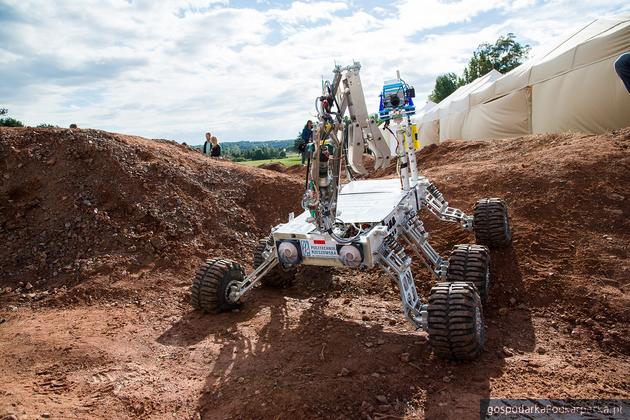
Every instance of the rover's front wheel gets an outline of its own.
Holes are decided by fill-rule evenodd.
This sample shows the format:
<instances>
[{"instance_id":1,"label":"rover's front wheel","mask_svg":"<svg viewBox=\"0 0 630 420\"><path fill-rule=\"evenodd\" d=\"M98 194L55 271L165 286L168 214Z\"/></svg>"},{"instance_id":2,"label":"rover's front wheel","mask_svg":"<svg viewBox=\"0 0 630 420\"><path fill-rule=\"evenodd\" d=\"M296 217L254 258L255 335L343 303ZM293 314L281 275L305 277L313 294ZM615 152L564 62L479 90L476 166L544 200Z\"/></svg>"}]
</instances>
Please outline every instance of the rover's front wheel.
<instances>
[{"instance_id":1,"label":"rover's front wheel","mask_svg":"<svg viewBox=\"0 0 630 420\"><path fill-rule=\"evenodd\" d=\"M234 309L239 307L241 303L235 302L231 302L229 298L230 288L244 279L244 271L240 264L230 260L221 258L209 259L198 269L190 290L191 294L191 305L196 309L206 312L214 313Z\"/></svg>"}]
</instances>

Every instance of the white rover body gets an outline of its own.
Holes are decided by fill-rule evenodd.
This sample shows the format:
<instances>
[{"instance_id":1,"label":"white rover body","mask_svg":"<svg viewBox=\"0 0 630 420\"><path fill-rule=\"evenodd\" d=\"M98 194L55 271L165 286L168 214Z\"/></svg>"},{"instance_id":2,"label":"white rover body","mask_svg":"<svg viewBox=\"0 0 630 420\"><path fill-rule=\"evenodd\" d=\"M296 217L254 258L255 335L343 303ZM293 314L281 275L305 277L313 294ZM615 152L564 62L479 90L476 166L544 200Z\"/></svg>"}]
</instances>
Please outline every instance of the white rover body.
<instances>
[{"instance_id":1,"label":"white rover body","mask_svg":"<svg viewBox=\"0 0 630 420\"><path fill-rule=\"evenodd\" d=\"M241 266L230 260L219 258L210 259L198 270L191 289L191 303L196 308L211 313L239 306L240 298L259 282L272 286L286 286L293 282L297 265L364 268L382 267L398 283L404 314L413 325L428 331L430 344L438 355L458 359L473 359L482 351L484 342L482 302L487 295L490 279L488 246L506 247L512 241L506 205L497 198L478 200L472 216L449 206L435 186L426 178L418 175L415 156L417 143L415 126L412 122L414 90L399 78L386 84L381 95L380 118L386 121L382 127L369 118L359 76L360 64L355 62L352 66L335 68L333 81L325 84L322 95L315 100L318 116L312 142L308 144L309 158L305 192L302 201L303 213L272 229L271 235L260 242L254 254L254 271L246 276ZM474 231L478 244L456 245L448 259L442 258L431 246L419 214L423 207L443 221L458 223L464 229ZM412 262L403 245L417 254L438 280L426 303L422 302L417 292L410 267ZM366 149L374 156L374 169L382 168L397 160L399 179L354 180L353 174L368 174L362 160ZM392 155L383 128L397 141L396 156ZM350 182L341 185L342 160ZM389 127L393 120L395 132Z\"/></svg>"}]
</instances>

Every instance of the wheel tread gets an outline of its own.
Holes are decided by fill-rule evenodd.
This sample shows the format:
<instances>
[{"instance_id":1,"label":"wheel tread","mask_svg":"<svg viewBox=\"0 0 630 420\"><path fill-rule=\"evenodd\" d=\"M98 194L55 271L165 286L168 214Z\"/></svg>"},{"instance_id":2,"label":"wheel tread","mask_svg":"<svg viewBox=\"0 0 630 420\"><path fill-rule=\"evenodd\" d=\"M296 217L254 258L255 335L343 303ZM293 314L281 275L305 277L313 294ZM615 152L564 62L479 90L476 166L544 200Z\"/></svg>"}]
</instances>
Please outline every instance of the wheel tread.
<instances>
[{"instance_id":1,"label":"wheel tread","mask_svg":"<svg viewBox=\"0 0 630 420\"><path fill-rule=\"evenodd\" d=\"M207 260L200 266L195 275L190 290L190 301L192 306L196 309L211 313L237 308L239 304L226 301L222 294L227 286L231 277L236 276L244 277L244 270L238 263L222 258L213 258Z\"/></svg>"},{"instance_id":2,"label":"wheel tread","mask_svg":"<svg viewBox=\"0 0 630 420\"><path fill-rule=\"evenodd\" d=\"M474 214L474 219L473 223L476 240L478 243L492 247L507 247L511 242L511 232L507 206L500 198L485 198L476 203L473 210Z\"/></svg>"},{"instance_id":3,"label":"wheel tread","mask_svg":"<svg viewBox=\"0 0 630 420\"><path fill-rule=\"evenodd\" d=\"M439 283L432 288L429 299L428 312L428 327L429 341L435 353L439 356L454 359L470 360L476 358L481 352L483 348L484 336L483 330L478 338L475 329L476 308L481 309L481 301L476 289L471 283L454 282L452 283ZM483 323L483 316L480 310L480 315ZM441 304L435 304L437 300Z\"/></svg>"},{"instance_id":4,"label":"wheel tread","mask_svg":"<svg viewBox=\"0 0 630 420\"><path fill-rule=\"evenodd\" d=\"M447 282L457 282L470 283L474 285L483 301L487 300L488 292L488 288L486 275L489 275L490 257L488 249L484 246L475 244L459 244L454 247L449 257L449 264L447 272Z\"/></svg>"}]
</instances>

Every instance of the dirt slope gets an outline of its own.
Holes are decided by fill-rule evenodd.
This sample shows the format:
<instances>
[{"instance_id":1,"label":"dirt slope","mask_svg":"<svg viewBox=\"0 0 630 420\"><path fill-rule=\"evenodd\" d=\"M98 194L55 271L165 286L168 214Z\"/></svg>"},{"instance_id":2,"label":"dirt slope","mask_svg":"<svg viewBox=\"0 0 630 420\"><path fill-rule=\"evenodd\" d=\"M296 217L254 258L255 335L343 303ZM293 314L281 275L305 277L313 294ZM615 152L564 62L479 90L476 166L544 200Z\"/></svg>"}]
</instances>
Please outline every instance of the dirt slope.
<instances>
[{"instance_id":1,"label":"dirt slope","mask_svg":"<svg viewBox=\"0 0 630 420\"><path fill-rule=\"evenodd\" d=\"M433 180L452 204L468 211L479 197L503 196L510 206L515 246L492 253L494 282L486 310L488 342L481 358L473 363L455 363L434 358L423 334L415 331L402 319L398 295L381 272L303 270L296 287L282 291L257 288L240 311L212 316L192 312L187 302L191 276L202 257L219 255L249 263L255 239L297 207L302 190L301 172L286 174L211 160L171 141L155 141L92 130L0 129L0 263L3 269L0 285L0 414L26 418L299 418L477 418L480 398L629 398L629 272L630 128L602 136L550 135L484 142L449 142L421 150L417 155L423 174ZM472 235L425 217L436 249L445 254L453 244L474 241ZM413 271L422 294L431 288L431 277L418 264ZM392 167L380 175L392 176Z\"/></svg>"},{"instance_id":2,"label":"dirt slope","mask_svg":"<svg viewBox=\"0 0 630 420\"><path fill-rule=\"evenodd\" d=\"M0 255L0 265L5 269L0 287L31 283L33 292L63 286L70 287L99 275L116 278L129 272L137 274L156 266L163 268L189 266L191 258L224 253L249 253L257 238L286 217L296 206L296 198L301 192L300 183L292 179L204 157L185 146L166 141L154 141L93 130L4 129L0 133L0 159L3 163L0 196L0 240L8 246ZM274 198L273 193L280 190L285 192Z\"/></svg>"}]
</instances>

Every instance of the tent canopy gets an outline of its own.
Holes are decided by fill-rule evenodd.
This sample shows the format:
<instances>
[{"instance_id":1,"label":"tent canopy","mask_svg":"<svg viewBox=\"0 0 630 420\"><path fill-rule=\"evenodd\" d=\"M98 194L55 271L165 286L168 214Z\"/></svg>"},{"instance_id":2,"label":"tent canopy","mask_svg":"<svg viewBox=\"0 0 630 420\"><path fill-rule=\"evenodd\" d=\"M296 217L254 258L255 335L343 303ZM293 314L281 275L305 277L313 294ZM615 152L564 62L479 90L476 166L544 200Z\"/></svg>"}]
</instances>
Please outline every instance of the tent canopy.
<instances>
[{"instance_id":1,"label":"tent canopy","mask_svg":"<svg viewBox=\"0 0 630 420\"><path fill-rule=\"evenodd\" d=\"M476 91L471 97L471 106L487 102L522 88L536 84L564 74L575 69L617 56L624 50L630 50L630 15L597 19L575 32L559 43L548 48L542 53L519 66L501 77L494 83Z\"/></svg>"}]
</instances>

